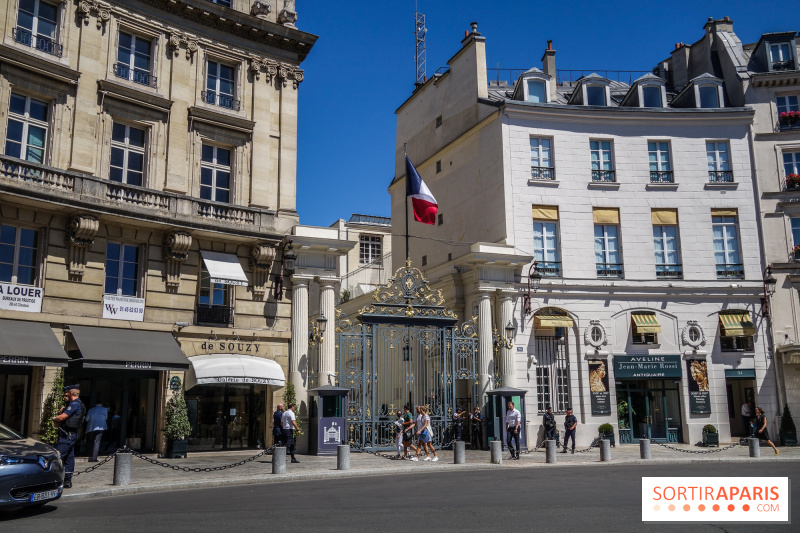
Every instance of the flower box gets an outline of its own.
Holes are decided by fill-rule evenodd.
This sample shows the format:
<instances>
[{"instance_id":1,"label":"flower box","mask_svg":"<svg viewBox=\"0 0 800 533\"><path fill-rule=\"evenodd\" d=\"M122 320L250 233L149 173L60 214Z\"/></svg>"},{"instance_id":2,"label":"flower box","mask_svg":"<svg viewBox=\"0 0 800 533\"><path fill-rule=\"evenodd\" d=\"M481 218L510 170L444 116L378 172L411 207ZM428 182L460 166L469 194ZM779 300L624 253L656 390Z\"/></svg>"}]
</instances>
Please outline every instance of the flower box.
<instances>
[{"instance_id":1,"label":"flower box","mask_svg":"<svg viewBox=\"0 0 800 533\"><path fill-rule=\"evenodd\" d=\"M782 112L779 116L779 120L780 124L785 125L792 125L800 122L800 111L788 111L786 112Z\"/></svg>"}]
</instances>

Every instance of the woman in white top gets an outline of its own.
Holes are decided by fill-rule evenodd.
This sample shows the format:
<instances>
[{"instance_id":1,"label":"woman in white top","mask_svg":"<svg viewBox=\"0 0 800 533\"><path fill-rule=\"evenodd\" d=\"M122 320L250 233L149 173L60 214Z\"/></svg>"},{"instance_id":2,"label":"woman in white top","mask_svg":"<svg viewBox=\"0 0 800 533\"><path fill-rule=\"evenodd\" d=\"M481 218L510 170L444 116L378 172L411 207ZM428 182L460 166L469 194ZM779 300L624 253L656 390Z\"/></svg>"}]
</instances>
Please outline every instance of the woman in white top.
<instances>
[{"instance_id":1,"label":"woman in white top","mask_svg":"<svg viewBox=\"0 0 800 533\"><path fill-rule=\"evenodd\" d=\"M425 461L439 461L432 443L430 424L430 417L428 416L426 407L421 406L417 408L419 414L416 419L417 434L420 451L425 451L426 454ZM433 453L433 459L430 458L430 455L427 450Z\"/></svg>"}]
</instances>

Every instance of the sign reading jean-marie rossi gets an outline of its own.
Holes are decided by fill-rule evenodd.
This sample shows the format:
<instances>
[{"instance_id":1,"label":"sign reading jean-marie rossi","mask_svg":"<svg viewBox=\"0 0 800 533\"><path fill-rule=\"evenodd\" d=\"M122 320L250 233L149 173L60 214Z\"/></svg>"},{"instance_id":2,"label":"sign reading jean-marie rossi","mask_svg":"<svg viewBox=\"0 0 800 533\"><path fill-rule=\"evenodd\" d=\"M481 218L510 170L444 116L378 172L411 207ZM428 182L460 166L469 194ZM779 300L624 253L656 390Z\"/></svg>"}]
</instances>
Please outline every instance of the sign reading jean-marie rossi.
<instances>
[{"instance_id":1,"label":"sign reading jean-marie rossi","mask_svg":"<svg viewBox=\"0 0 800 533\"><path fill-rule=\"evenodd\" d=\"M609 380L608 373L605 361L599 360L589 360L589 369L591 400L591 410L593 415L607 415L611 414L611 406L609 388Z\"/></svg>"},{"instance_id":2,"label":"sign reading jean-marie rossi","mask_svg":"<svg viewBox=\"0 0 800 533\"><path fill-rule=\"evenodd\" d=\"M43 288L5 283L0 283L0 310L31 312L37 313L41 312L43 296Z\"/></svg>"},{"instance_id":3,"label":"sign reading jean-marie rossi","mask_svg":"<svg viewBox=\"0 0 800 533\"><path fill-rule=\"evenodd\" d=\"M614 358L614 379L664 379L675 378L679 379L682 377L680 355L616 355Z\"/></svg>"},{"instance_id":4,"label":"sign reading jean-marie rossi","mask_svg":"<svg viewBox=\"0 0 800 533\"><path fill-rule=\"evenodd\" d=\"M145 306L145 299L132 297L111 295L104 295L103 300L103 318L112 319L134 321L143 321Z\"/></svg>"},{"instance_id":5,"label":"sign reading jean-marie rossi","mask_svg":"<svg viewBox=\"0 0 800 533\"><path fill-rule=\"evenodd\" d=\"M689 398L690 402L690 410L692 414L710 414L711 412L707 364L706 360L686 360Z\"/></svg>"}]
</instances>

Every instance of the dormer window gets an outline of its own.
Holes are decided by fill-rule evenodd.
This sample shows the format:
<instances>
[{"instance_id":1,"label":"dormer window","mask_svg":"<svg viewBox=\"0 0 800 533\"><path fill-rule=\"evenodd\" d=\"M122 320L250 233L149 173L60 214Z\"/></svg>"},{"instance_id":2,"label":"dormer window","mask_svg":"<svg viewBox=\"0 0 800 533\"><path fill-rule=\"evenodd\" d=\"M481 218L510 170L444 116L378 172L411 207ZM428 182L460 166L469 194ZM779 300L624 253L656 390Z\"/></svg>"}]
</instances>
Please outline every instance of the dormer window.
<instances>
[{"instance_id":1,"label":"dormer window","mask_svg":"<svg viewBox=\"0 0 800 533\"><path fill-rule=\"evenodd\" d=\"M606 88L603 86L594 85L586 86L586 105L595 106L606 106Z\"/></svg>"},{"instance_id":2,"label":"dormer window","mask_svg":"<svg viewBox=\"0 0 800 533\"><path fill-rule=\"evenodd\" d=\"M700 85L698 88L698 99L700 108L708 108L708 109L721 107L720 103L719 86L715 85Z\"/></svg>"},{"instance_id":3,"label":"dormer window","mask_svg":"<svg viewBox=\"0 0 800 533\"><path fill-rule=\"evenodd\" d=\"M770 52L770 70L774 71L789 70L794 70L794 63L790 43L781 43L771 44L769 48Z\"/></svg>"},{"instance_id":4,"label":"dormer window","mask_svg":"<svg viewBox=\"0 0 800 533\"><path fill-rule=\"evenodd\" d=\"M655 108L662 108L662 90L660 86L644 86L642 89L642 100L643 104L642 107Z\"/></svg>"},{"instance_id":5,"label":"dormer window","mask_svg":"<svg viewBox=\"0 0 800 533\"><path fill-rule=\"evenodd\" d=\"M547 103L547 98L546 84L544 81L536 80L527 80L527 101L534 103Z\"/></svg>"}]
</instances>

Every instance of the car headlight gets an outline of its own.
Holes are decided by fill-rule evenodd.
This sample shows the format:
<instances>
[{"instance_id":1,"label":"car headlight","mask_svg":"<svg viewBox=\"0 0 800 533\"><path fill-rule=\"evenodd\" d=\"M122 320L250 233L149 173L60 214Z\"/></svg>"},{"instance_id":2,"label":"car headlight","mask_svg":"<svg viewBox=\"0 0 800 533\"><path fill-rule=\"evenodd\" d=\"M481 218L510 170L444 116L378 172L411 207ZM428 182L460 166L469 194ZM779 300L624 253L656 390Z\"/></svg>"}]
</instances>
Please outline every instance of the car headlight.
<instances>
[{"instance_id":1,"label":"car headlight","mask_svg":"<svg viewBox=\"0 0 800 533\"><path fill-rule=\"evenodd\" d=\"M11 465L23 463L23 459L18 457L6 456L0 456L0 466L9 465Z\"/></svg>"}]
</instances>

